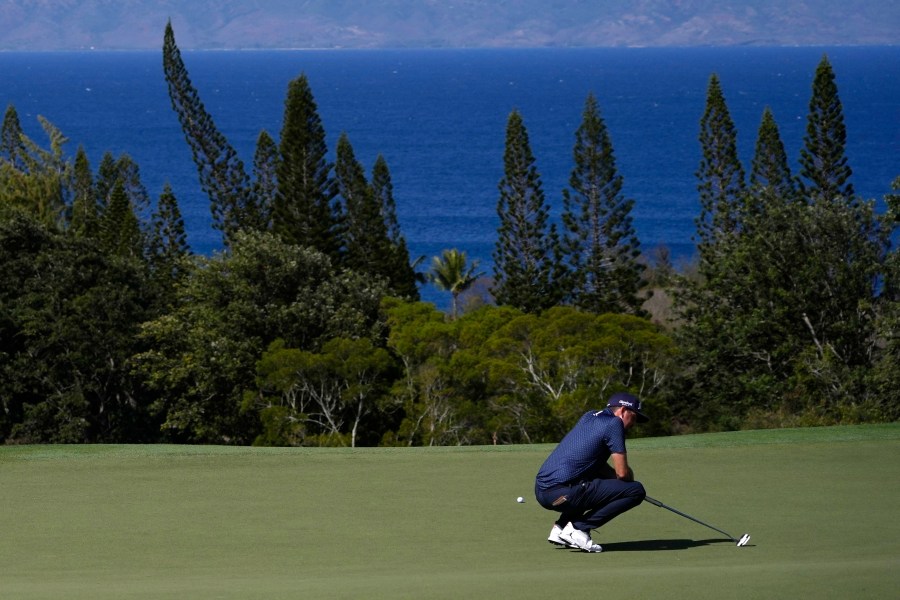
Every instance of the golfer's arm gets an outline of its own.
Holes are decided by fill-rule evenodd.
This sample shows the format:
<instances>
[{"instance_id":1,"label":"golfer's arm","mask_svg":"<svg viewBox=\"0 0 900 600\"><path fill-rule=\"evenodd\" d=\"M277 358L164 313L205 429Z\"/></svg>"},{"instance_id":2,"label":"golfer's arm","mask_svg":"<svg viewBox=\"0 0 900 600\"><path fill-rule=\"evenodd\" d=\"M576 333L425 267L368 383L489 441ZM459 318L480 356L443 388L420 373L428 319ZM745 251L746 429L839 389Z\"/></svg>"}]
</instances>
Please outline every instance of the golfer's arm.
<instances>
[{"instance_id":1,"label":"golfer's arm","mask_svg":"<svg viewBox=\"0 0 900 600\"><path fill-rule=\"evenodd\" d=\"M614 453L611 455L613 463L613 468L616 474L616 478L628 482L633 481L633 470L628 466L626 453L617 454L619 453Z\"/></svg>"},{"instance_id":2,"label":"golfer's arm","mask_svg":"<svg viewBox=\"0 0 900 600\"><path fill-rule=\"evenodd\" d=\"M603 463L599 469L600 477L603 479L616 479L617 475L613 467L607 463Z\"/></svg>"}]
</instances>

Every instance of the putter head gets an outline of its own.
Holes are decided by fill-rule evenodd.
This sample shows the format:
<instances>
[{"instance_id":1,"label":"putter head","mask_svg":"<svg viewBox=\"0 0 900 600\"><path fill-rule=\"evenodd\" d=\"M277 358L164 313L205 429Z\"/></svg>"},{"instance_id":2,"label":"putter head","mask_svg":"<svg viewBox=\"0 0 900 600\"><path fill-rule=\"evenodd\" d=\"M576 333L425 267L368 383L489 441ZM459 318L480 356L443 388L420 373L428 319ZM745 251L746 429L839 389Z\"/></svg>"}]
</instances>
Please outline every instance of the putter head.
<instances>
[{"instance_id":1,"label":"putter head","mask_svg":"<svg viewBox=\"0 0 900 600\"><path fill-rule=\"evenodd\" d=\"M739 546L737 547L744 546L748 543L750 539L750 533L746 533L742 535L742 537L737 541L736 545Z\"/></svg>"}]
</instances>

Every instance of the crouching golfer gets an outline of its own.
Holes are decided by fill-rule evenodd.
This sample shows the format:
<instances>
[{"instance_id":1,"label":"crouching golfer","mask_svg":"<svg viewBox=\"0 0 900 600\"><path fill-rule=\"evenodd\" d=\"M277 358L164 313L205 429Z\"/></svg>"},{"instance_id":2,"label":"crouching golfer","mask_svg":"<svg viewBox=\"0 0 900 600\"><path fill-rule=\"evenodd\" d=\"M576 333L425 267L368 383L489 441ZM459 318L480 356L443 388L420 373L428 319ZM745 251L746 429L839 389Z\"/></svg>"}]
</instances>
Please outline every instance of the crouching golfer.
<instances>
[{"instance_id":1,"label":"crouching golfer","mask_svg":"<svg viewBox=\"0 0 900 600\"><path fill-rule=\"evenodd\" d=\"M587 552L602 552L602 547L591 540L590 531L603 525L620 514L640 504L646 495L642 484L635 481L632 469L628 466L624 433L637 422L645 422L649 419L641 412L641 401L629 393L616 393L610 397L606 409L587 412L567 434L542 465L536 477L535 494L537 500L544 508L562 513L553 525L548 540L552 544L577 548ZM612 466L607 462L612 456Z\"/></svg>"}]
</instances>

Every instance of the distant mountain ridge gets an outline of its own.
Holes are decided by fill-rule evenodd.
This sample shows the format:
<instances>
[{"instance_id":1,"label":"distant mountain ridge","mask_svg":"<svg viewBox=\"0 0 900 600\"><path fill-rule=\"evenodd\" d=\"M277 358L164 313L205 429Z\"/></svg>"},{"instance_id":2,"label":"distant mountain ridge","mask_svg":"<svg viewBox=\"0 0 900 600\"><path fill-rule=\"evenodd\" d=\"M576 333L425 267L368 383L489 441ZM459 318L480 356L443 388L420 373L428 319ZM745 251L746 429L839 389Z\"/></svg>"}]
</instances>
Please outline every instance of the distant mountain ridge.
<instances>
[{"instance_id":1,"label":"distant mountain ridge","mask_svg":"<svg viewBox=\"0 0 900 600\"><path fill-rule=\"evenodd\" d=\"M295 48L528 47L602 46L835 45L896 45L900 40L900 3L863 0L629 0L231 0L0 0L0 50L160 49L165 23L171 18L181 49Z\"/></svg>"}]
</instances>

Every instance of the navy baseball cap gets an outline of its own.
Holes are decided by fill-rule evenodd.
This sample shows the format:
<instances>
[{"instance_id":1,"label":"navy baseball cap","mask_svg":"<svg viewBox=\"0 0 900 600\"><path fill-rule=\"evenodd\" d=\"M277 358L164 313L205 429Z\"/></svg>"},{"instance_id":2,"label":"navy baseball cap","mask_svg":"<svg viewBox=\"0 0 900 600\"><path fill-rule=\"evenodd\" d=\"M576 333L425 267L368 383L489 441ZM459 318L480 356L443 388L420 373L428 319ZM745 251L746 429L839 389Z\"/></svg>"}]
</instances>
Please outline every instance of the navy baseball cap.
<instances>
[{"instance_id":1,"label":"navy baseball cap","mask_svg":"<svg viewBox=\"0 0 900 600\"><path fill-rule=\"evenodd\" d=\"M637 397L625 392L618 392L611 396L607 405L608 408L623 407L628 409L636 413L638 422L643 423L649 421L649 417L642 413L641 410L642 403Z\"/></svg>"}]
</instances>

